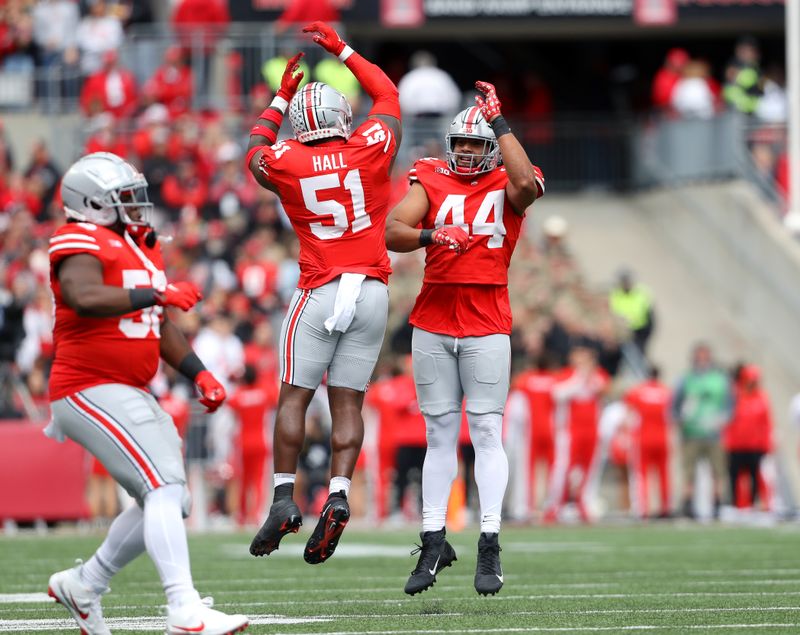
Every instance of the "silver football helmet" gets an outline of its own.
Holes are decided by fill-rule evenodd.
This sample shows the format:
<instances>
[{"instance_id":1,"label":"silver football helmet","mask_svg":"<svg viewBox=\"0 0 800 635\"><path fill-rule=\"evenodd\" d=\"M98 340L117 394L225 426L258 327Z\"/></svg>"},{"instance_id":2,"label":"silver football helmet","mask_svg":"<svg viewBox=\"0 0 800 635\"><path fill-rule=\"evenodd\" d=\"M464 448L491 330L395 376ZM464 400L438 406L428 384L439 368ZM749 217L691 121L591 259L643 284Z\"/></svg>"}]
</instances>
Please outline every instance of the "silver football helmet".
<instances>
[{"instance_id":1,"label":"silver football helmet","mask_svg":"<svg viewBox=\"0 0 800 635\"><path fill-rule=\"evenodd\" d=\"M484 118L479 108L474 106L459 112L451 123L446 138L446 154L449 167L454 173L462 175L475 175L493 170L500 162L499 146L492 128ZM454 152L455 142L457 138L469 138L483 141L483 148L482 153L476 154Z\"/></svg>"},{"instance_id":2,"label":"silver football helmet","mask_svg":"<svg viewBox=\"0 0 800 635\"><path fill-rule=\"evenodd\" d=\"M289 118L297 141L304 143L310 141L338 136L349 139L352 125L352 113L350 105L344 95L327 84L320 82L312 82L307 84L296 93L289 104Z\"/></svg>"},{"instance_id":3,"label":"silver football helmet","mask_svg":"<svg viewBox=\"0 0 800 635\"><path fill-rule=\"evenodd\" d=\"M149 200L147 193L147 180L137 169L117 155L106 152L96 152L82 157L71 166L64 175L61 185L61 195L65 212L68 218L108 227L119 221L128 226L139 227L150 227L153 205ZM139 211L132 217L128 212Z\"/></svg>"}]
</instances>

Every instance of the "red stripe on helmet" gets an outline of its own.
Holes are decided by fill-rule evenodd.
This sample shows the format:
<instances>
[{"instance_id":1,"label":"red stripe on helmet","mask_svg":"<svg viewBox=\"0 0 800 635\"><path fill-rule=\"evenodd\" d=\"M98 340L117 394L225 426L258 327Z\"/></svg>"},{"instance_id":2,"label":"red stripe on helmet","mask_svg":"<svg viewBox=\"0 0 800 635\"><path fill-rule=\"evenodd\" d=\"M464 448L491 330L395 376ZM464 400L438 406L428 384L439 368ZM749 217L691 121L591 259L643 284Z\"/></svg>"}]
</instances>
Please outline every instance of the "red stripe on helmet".
<instances>
[{"instance_id":1,"label":"red stripe on helmet","mask_svg":"<svg viewBox=\"0 0 800 635\"><path fill-rule=\"evenodd\" d=\"M316 84L310 84L306 89L304 103L305 115L307 126L309 131L318 130L318 125L316 119L316 115L314 105L313 95L316 89Z\"/></svg>"}]
</instances>

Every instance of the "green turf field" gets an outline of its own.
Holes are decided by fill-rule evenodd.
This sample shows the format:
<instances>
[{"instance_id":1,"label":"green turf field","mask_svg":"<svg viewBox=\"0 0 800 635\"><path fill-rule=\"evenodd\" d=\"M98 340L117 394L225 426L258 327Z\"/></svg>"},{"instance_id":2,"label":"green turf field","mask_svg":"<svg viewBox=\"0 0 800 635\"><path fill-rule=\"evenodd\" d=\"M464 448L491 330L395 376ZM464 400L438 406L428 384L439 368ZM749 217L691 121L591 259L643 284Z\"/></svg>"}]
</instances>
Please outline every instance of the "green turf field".
<instances>
[{"instance_id":1,"label":"green turf field","mask_svg":"<svg viewBox=\"0 0 800 635\"><path fill-rule=\"evenodd\" d=\"M453 567L442 571L434 588L412 598L401 591L415 560L409 554L415 531L347 530L333 559L313 567L301 560L306 532L285 538L281 550L258 560L248 555L249 534L194 536L191 540L194 577L201 593L215 596L217 609L248 614L252 620L248 633L386 633L639 633L800 633L800 526L787 524L770 530L669 524L645 527L616 527L505 529L502 538L505 586L496 597L481 598L473 590L477 529L449 536L460 558ZM70 566L75 557L87 557L102 538L98 536L22 536L0 539L0 632L51 633L77 632L64 609L43 597L50 572ZM112 581L112 592L104 598L105 615L113 633L158 632L164 623L158 608L164 599L152 564L143 556Z\"/></svg>"}]
</instances>

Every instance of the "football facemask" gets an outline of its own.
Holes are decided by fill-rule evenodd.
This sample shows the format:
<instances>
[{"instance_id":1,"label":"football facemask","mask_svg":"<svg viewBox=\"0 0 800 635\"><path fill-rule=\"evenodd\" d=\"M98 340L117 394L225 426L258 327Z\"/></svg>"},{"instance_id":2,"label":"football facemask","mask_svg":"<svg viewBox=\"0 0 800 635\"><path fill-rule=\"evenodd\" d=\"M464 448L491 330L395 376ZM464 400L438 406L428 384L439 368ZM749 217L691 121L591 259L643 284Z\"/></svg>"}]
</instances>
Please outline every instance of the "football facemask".
<instances>
[{"instance_id":1,"label":"football facemask","mask_svg":"<svg viewBox=\"0 0 800 635\"><path fill-rule=\"evenodd\" d=\"M111 226L118 222L125 224L133 234L143 233L143 228L150 228L153 206L149 200L147 192L147 182L144 176L130 164L112 153L99 152L84 156L70 167L62 180L61 191L64 208L68 218L104 226Z\"/></svg>"},{"instance_id":2,"label":"football facemask","mask_svg":"<svg viewBox=\"0 0 800 635\"><path fill-rule=\"evenodd\" d=\"M493 170L500 162L499 146L491 126L485 120L479 108L473 106L458 113L451 123L446 138L446 153L448 165L453 172L460 175L475 175ZM482 143L482 151L474 153L460 152L455 151L456 142L458 138L475 139Z\"/></svg>"}]
</instances>

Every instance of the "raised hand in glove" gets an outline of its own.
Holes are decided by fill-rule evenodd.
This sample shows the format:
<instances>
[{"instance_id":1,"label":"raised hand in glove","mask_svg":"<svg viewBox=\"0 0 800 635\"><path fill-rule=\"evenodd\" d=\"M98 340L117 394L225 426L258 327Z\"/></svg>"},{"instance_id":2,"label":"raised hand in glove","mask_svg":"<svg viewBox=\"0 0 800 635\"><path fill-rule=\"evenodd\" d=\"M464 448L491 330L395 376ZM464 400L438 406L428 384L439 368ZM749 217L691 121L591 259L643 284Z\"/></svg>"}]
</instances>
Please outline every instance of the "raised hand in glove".
<instances>
[{"instance_id":1,"label":"raised hand in glove","mask_svg":"<svg viewBox=\"0 0 800 635\"><path fill-rule=\"evenodd\" d=\"M203 297L198 287L193 282L176 282L174 283L169 283L163 291L156 291L154 295L157 305L162 306L174 306L186 311L192 308Z\"/></svg>"},{"instance_id":2,"label":"raised hand in glove","mask_svg":"<svg viewBox=\"0 0 800 635\"><path fill-rule=\"evenodd\" d=\"M476 103L487 122L490 122L501 115L501 103L497 96L495 87L491 83L480 81L475 82L475 88L480 92L482 96L475 96Z\"/></svg>"},{"instance_id":3,"label":"raised hand in glove","mask_svg":"<svg viewBox=\"0 0 800 635\"><path fill-rule=\"evenodd\" d=\"M445 226L435 230L431 236L432 242L438 245L445 246L454 251L459 255L463 253L468 249L470 238L468 234L461 227L455 226Z\"/></svg>"},{"instance_id":4,"label":"raised hand in glove","mask_svg":"<svg viewBox=\"0 0 800 635\"><path fill-rule=\"evenodd\" d=\"M287 102L291 100L304 76L302 71L298 72L299 66L299 62L305 53L301 52L295 55L287 61L287 64L282 76L280 87L276 95L286 100Z\"/></svg>"},{"instance_id":5,"label":"raised hand in glove","mask_svg":"<svg viewBox=\"0 0 800 635\"><path fill-rule=\"evenodd\" d=\"M327 51L338 57L342 52L346 45L345 43L334 29L326 23L321 21L316 21L309 24L301 30L305 33L314 33L312 40Z\"/></svg>"},{"instance_id":6,"label":"raised hand in glove","mask_svg":"<svg viewBox=\"0 0 800 635\"><path fill-rule=\"evenodd\" d=\"M209 370L204 370L197 374L195 381L196 386L200 394L199 402L207 408L206 413L212 413L220 407L226 398L226 393L224 388L212 374Z\"/></svg>"}]
</instances>

